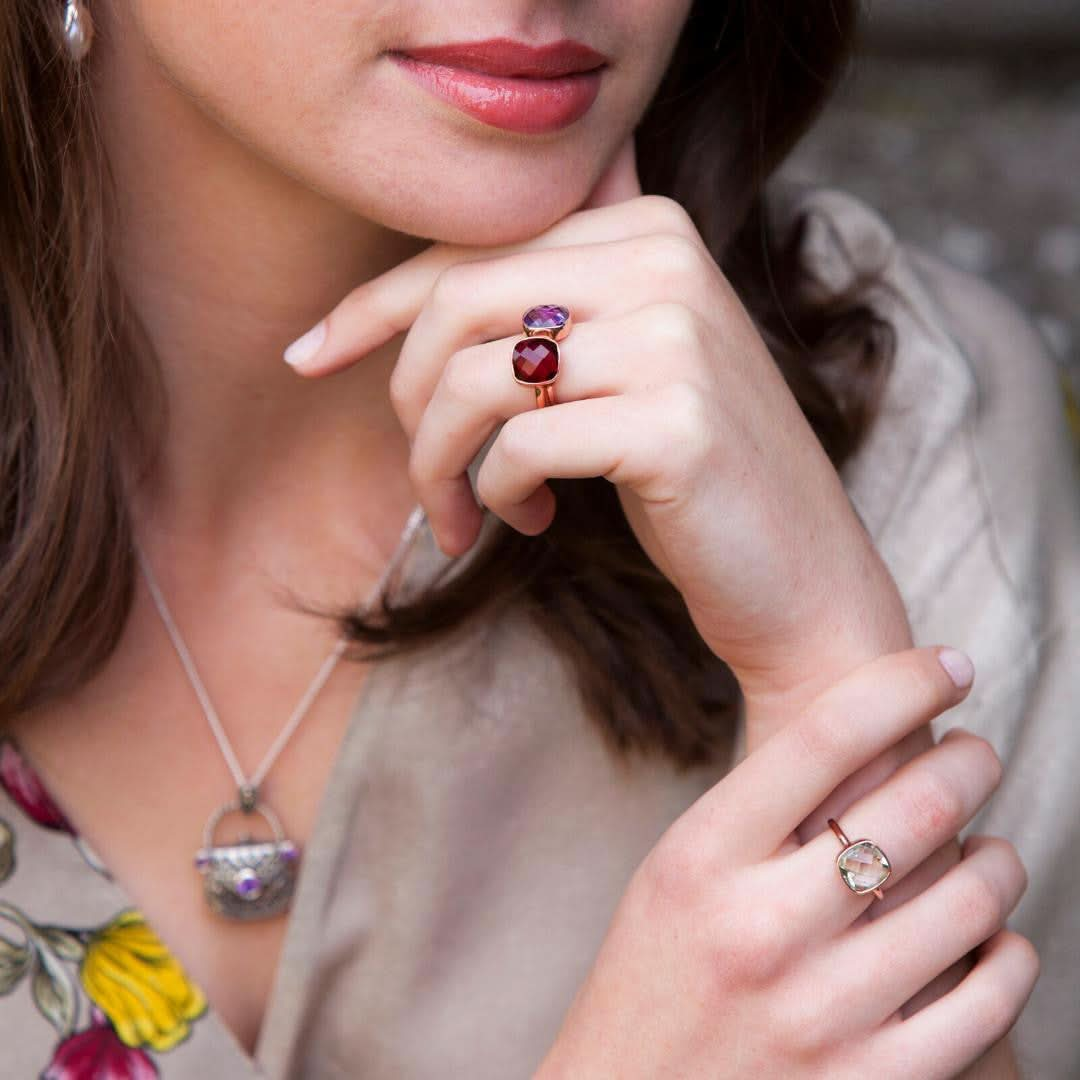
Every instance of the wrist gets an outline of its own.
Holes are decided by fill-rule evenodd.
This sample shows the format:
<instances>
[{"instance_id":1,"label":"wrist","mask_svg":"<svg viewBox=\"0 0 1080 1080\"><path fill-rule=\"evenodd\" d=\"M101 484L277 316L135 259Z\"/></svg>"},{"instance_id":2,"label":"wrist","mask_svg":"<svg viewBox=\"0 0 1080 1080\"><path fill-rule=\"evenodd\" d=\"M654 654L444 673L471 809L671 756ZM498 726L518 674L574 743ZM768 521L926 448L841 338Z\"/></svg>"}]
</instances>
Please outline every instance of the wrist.
<instances>
[{"instance_id":1,"label":"wrist","mask_svg":"<svg viewBox=\"0 0 1080 1080\"><path fill-rule=\"evenodd\" d=\"M804 619L801 627L760 653L728 662L740 686L744 701L748 752L799 713L822 692L857 667L877 657L911 648L915 642L903 602L892 576L883 567L842 589L835 589Z\"/></svg>"}]
</instances>

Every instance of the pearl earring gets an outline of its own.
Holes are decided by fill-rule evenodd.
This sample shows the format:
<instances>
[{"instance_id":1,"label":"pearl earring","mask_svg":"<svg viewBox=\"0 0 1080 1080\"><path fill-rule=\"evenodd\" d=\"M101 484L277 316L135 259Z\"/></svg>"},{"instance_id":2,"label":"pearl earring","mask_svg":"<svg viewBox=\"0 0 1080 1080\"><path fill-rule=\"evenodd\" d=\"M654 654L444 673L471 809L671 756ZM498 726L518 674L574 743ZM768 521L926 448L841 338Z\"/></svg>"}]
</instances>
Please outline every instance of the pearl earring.
<instances>
[{"instance_id":1,"label":"pearl earring","mask_svg":"<svg viewBox=\"0 0 1080 1080\"><path fill-rule=\"evenodd\" d=\"M64 44L71 58L77 62L82 60L89 50L93 37L94 29L89 10L78 0L66 0L62 20L62 31Z\"/></svg>"}]
</instances>

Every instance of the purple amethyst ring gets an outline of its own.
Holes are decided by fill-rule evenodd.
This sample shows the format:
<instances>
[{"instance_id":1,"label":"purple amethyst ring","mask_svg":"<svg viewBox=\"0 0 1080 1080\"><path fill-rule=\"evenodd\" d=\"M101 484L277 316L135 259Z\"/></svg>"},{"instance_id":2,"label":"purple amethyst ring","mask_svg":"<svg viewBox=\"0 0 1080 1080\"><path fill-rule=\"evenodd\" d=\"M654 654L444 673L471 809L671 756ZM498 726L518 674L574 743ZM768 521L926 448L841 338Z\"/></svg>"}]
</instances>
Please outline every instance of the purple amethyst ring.
<instances>
[{"instance_id":1,"label":"purple amethyst ring","mask_svg":"<svg viewBox=\"0 0 1080 1080\"><path fill-rule=\"evenodd\" d=\"M514 378L520 384L534 388L537 408L553 404L555 399L552 386L558 374L560 361L558 342L568 334L572 324L572 318L567 307L553 304L533 306L522 317L523 336L513 345L512 362Z\"/></svg>"}]
</instances>

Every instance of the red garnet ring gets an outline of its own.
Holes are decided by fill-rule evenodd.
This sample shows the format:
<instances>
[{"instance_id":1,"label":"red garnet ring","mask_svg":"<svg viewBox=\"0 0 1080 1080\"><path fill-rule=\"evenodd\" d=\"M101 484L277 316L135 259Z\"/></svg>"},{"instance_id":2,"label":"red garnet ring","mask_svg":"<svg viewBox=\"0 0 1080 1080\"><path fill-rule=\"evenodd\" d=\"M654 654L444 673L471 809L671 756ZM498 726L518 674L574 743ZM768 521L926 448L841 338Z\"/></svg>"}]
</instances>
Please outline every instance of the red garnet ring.
<instances>
[{"instance_id":1,"label":"red garnet ring","mask_svg":"<svg viewBox=\"0 0 1080 1080\"><path fill-rule=\"evenodd\" d=\"M536 407L544 407L555 402L552 386L559 372L559 348L557 344L570 330L572 319L568 309L563 305L545 304L530 308L521 319L525 337L518 340L513 347L512 362L515 380L519 383L533 388L536 396Z\"/></svg>"}]
</instances>

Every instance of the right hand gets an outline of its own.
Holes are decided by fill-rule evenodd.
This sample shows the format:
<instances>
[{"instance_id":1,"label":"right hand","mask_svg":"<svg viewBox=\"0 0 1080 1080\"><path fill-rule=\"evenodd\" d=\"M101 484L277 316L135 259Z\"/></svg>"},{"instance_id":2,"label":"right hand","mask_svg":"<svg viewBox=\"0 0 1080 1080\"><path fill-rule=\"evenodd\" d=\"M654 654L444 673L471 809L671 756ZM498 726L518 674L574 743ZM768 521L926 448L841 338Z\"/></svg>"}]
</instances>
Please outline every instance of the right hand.
<instances>
[{"instance_id":1,"label":"right hand","mask_svg":"<svg viewBox=\"0 0 1080 1080\"><path fill-rule=\"evenodd\" d=\"M593 968L577 994L534 1080L738 1078L924 1080L954 1077L1005 1036L1021 1012L1039 974L1039 956L1029 940L1003 925L1027 887L1027 875L1013 845L997 837L969 836L962 860L924 891L874 919L862 918L875 896L850 892L835 866L841 843L828 828L799 845L793 831L849 775L964 697L937 661L937 649L926 646L869 660L819 696L809 708L750 753L671 825L635 872L617 908ZM954 729L844 811L839 823L851 841L866 837L881 845L893 867L884 892L957 834L998 786L1003 768L990 742L963 729ZM973 950L977 963L957 987L903 1020L900 1008L936 976Z\"/></svg>"}]
</instances>

